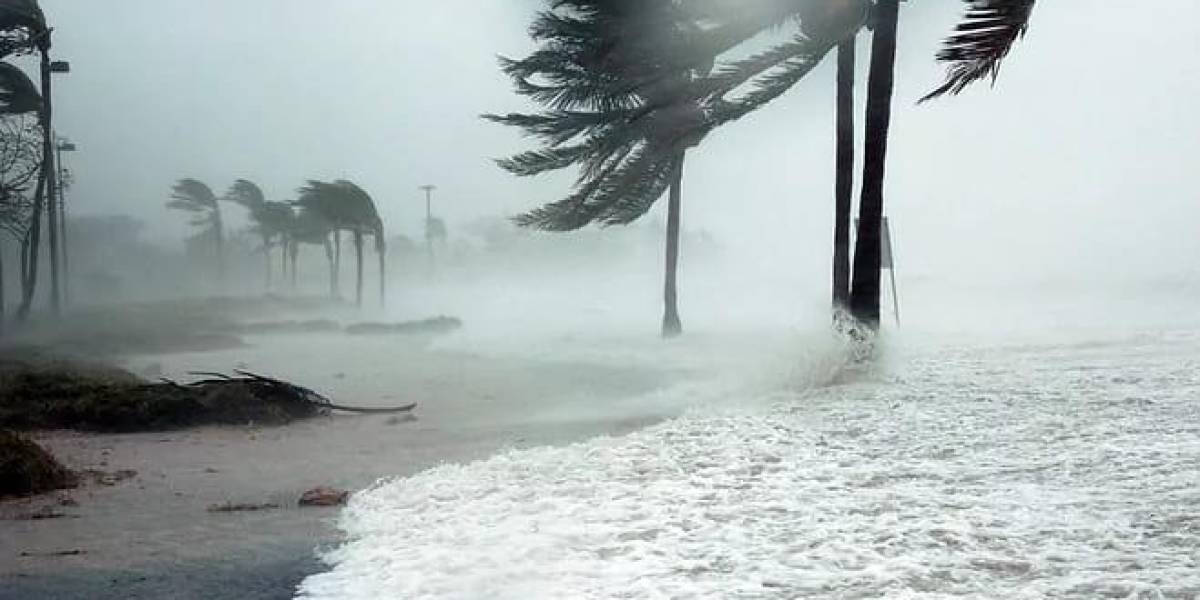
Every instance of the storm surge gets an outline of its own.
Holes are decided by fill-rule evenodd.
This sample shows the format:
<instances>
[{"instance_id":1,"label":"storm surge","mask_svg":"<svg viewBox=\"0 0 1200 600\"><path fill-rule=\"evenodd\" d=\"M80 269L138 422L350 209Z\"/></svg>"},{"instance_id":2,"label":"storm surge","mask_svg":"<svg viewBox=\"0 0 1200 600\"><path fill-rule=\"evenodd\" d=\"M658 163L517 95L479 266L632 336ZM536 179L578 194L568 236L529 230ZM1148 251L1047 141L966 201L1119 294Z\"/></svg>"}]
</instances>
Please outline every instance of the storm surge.
<instances>
[{"instance_id":1,"label":"storm surge","mask_svg":"<svg viewBox=\"0 0 1200 600\"><path fill-rule=\"evenodd\" d=\"M623 437L596 439L566 447L511 451L469 465L446 465L412 477L383 481L354 497L339 521L347 542L323 555L331 571L309 577L299 588L301 598L564 598L663 597L752 598L973 595L988 597L1185 597L1200 592L1194 549L1200 546L1200 487L1200 335L1186 332L1067 344L937 348L914 354L883 372L841 380L746 388L744 401L690 408L684 415Z\"/></svg>"}]
</instances>

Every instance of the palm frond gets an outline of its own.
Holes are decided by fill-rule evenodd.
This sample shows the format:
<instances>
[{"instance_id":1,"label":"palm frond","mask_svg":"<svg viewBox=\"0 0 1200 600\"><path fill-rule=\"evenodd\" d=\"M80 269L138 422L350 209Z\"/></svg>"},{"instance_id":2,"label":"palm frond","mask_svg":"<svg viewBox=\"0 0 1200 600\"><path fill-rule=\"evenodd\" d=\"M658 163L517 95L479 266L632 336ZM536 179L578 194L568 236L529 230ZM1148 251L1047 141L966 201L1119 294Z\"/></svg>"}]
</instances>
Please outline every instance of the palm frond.
<instances>
[{"instance_id":1,"label":"palm frond","mask_svg":"<svg viewBox=\"0 0 1200 600\"><path fill-rule=\"evenodd\" d=\"M19 114L40 112L42 108L42 98L35 85L22 70L7 62L0 62L0 114Z\"/></svg>"},{"instance_id":2,"label":"palm frond","mask_svg":"<svg viewBox=\"0 0 1200 600\"><path fill-rule=\"evenodd\" d=\"M947 81L919 101L923 102L948 94L956 95L977 81L990 78L994 82L999 73L1000 66L1015 44L1027 31L1036 0L965 0L969 5L966 14L937 55L938 62L949 63Z\"/></svg>"}]
</instances>

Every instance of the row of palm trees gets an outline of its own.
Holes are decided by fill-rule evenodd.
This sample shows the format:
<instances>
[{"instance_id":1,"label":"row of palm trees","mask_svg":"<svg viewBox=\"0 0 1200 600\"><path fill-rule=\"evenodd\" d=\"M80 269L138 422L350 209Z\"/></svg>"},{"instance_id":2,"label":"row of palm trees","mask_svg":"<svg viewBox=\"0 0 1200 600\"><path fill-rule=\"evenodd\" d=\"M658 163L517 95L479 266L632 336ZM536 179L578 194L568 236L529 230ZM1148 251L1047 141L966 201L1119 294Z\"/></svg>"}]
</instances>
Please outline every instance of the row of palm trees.
<instances>
[{"instance_id":1,"label":"row of palm trees","mask_svg":"<svg viewBox=\"0 0 1200 600\"><path fill-rule=\"evenodd\" d=\"M540 112L484 116L490 120L519 128L542 142L542 147L499 161L501 167L521 177L578 166L580 175L570 196L516 217L519 225L554 231L572 231L595 223L603 226L627 224L643 216L669 189L663 336L677 336L682 330L677 306L676 277L684 155L710 133L770 104L808 75L832 50L837 49L837 102L833 300L834 315L847 314L870 331L879 328L881 246L887 142L890 127L900 0L549 0L550 8L538 14L529 32L539 47L523 60L501 59L501 68L513 80L516 91L544 107ZM958 93L972 83L995 76L1001 62L1026 29L1036 0L965 0L968 12L937 58L950 66L947 82L924 99ZM850 248L854 177L854 102L856 37L865 28L873 31L866 101L864 158L856 247ZM786 41L736 60L724 60L768 32L789 34Z\"/></svg>"},{"instance_id":2,"label":"row of palm trees","mask_svg":"<svg viewBox=\"0 0 1200 600\"><path fill-rule=\"evenodd\" d=\"M234 203L246 209L256 234L260 237L265 258L267 288L270 288L273 268L272 248L279 248L282 278L287 278L290 269L292 284L295 285L298 256L302 245L316 245L324 248L330 271L330 295L340 296L339 280L341 256L341 236L344 231L351 237L356 257L356 303L361 306L363 295L363 259L366 236L373 238L379 268L379 294L381 305L386 299L386 247L384 226L371 196L355 183L345 180L330 182L311 180L298 190L297 200L288 202L267 200L259 185L245 179L236 180L223 196L218 197L207 184L190 177L175 182L167 207L192 215L190 223L197 230L192 239L213 250L217 278L223 280L225 269L225 229L221 208L221 201Z\"/></svg>"}]
</instances>

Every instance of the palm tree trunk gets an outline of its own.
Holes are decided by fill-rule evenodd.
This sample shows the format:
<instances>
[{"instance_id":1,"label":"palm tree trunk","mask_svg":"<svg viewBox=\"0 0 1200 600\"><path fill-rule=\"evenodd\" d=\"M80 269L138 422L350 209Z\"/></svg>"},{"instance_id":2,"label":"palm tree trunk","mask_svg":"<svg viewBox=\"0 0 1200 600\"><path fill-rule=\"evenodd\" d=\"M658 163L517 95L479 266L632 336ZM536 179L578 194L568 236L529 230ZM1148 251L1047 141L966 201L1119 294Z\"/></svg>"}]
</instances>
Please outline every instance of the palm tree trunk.
<instances>
[{"instance_id":1,"label":"palm tree trunk","mask_svg":"<svg viewBox=\"0 0 1200 600\"><path fill-rule=\"evenodd\" d=\"M291 271L290 288L293 293L295 293L297 289L298 257L300 242L297 240L293 240L290 245L289 252L291 259Z\"/></svg>"},{"instance_id":2,"label":"palm tree trunk","mask_svg":"<svg viewBox=\"0 0 1200 600\"><path fill-rule=\"evenodd\" d=\"M50 265L51 305L52 313L57 317L61 312L61 301L59 255L59 223L57 206L56 175L54 168L54 145L53 141L51 72L49 51L50 47L49 32L41 45L41 83L43 104L41 118L43 141L43 151L42 168L48 174L45 185L45 194L48 201L46 205L48 218L48 234Z\"/></svg>"},{"instance_id":3,"label":"palm tree trunk","mask_svg":"<svg viewBox=\"0 0 1200 600\"><path fill-rule=\"evenodd\" d=\"M340 297L340 264L341 246L340 229L334 229L333 233L334 239L334 262L332 279L333 297Z\"/></svg>"},{"instance_id":4,"label":"palm tree trunk","mask_svg":"<svg viewBox=\"0 0 1200 600\"><path fill-rule=\"evenodd\" d=\"M272 259L270 253L270 238L267 236L263 236L263 242L264 244L263 249L265 258L266 274L266 292L270 293L272 281Z\"/></svg>"},{"instance_id":5,"label":"palm tree trunk","mask_svg":"<svg viewBox=\"0 0 1200 600\"><path fill-rule=\"evenodd\" d=\"M376 247L378 256L379 268L379 285L380 303L381 307L386 306L386 245L381 236L377 234Z\"/></svg>"},{"instance_id":6,"label":"palm tree trunk","mask_svg":"<svg viewBox=\"0 0 1200 600\"><path fill-rule=\"evenodd\" d=\"M664 314L662 326L662 337L667 338L678 337L682 332L682 326L677 307L677 271L679 252L680 218L684 154L681 152L677 158L669 195L667 226L666 269L664 287Z\"/></svg>"},{"instance_id":7,"label":"palm tree trunk","mask_svg":"<svg viewBox=\"0 0 1200 600\"><path fill-rule=\"evenodd\" d=\"M331 298L336 298L337 293L336 286L336 265L333 245L330 240L330 236L326 235L324 239L324 247L328 265L330 270L330 278L329 289Z\"/></svg>"},{"instance_id":8,"label":"palm tree trunk","mask_svg":"<svg viewBox=\"0 0 1200 600\"><path fill-rule=\"evenodd\" d=\"M355 247L356 257L356 305L362 307L363 275L363 236L361 231L355 230L353 233L353 242Z\"/></svg>"},{"instance_id":9,"label":"palm tree trunk","mask_svg":"<svg viewBox=\"0 0 1200 600\"><path fill-rule=\"evenodd\" d=\"M222 293L224 292L225 276L225 261L223 227L223 223L219 208L214 208L213 219L214 217L215 237L216 263L218 280Z\"/></svg>"},{"instance_id":10,"label":"palm tree trunk","mask_svg":"<svg viewBox=\"0 0 1200 600\"><path fill-rule=\"evenodd\" d=\"M3 239L0 237L0 335L2 335L4 327L6 314L4 275L4 262L2 253L3 249Z\"/></svg>"},{"instance_id":11,"label":"palm tree trunk","mask_svg":"<svg viewBox=\"0 0 1200 600\"><path fill-rule=\"evenodd\" d=\"M34 195L35 199L31 218L30 229L22 246L22 300L18 308L17 315L18 320L26 320L31 310L37 284L40 242L40 233L47 174L43 169L39 176Z\"/></svg>"},{"instance_id":12,"label":"palm tree trunk","mask_svg":"<svg viewBox=\"0 0 1200 600\"><path fill-rule=\"evenodd\" d=\"M834 310L837 314L848 306L850 299L850 231L854 180L853 173L855 158L854 104L856 35L840 43L837 50L837 91L836 146L835 220L834 237L832 297Z\"/></svg>"},{"instance_id":13,"label":"palm tree trunk","mask_svg":"<svg viewBox=\"0 0 1200 600\"><path fill-rule=\"evenodd\" d=\"M861 322L872 329L878 329L880 320L881 234L883 212L885 171L888 137L891 116L897 36L899 0L878 0L868 87L863 181L850 305L851 313Z\"/></svg>"}]
</instances>

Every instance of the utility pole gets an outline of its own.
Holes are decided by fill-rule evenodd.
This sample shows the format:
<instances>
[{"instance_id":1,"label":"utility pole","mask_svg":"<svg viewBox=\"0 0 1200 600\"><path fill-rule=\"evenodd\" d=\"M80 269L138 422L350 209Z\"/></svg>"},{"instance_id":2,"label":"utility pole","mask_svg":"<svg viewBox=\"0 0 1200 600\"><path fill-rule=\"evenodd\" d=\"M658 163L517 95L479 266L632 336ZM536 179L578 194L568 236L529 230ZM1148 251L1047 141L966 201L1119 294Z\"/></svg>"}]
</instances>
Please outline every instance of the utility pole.
<instances>
[{"instance_id":1,"label":"utility pole","mask_svg":"<svg viewBox=\"0 0 1200 600\"><path fill-rule=\"evenodd\" d=\"M434 185L428 184L419 187L419 189L425 192L426 205L425 236L427 251L428 269L430 276L434 272L433 240L431 202L432 192L438 188Z\"/></svg>"}]
</instances>

